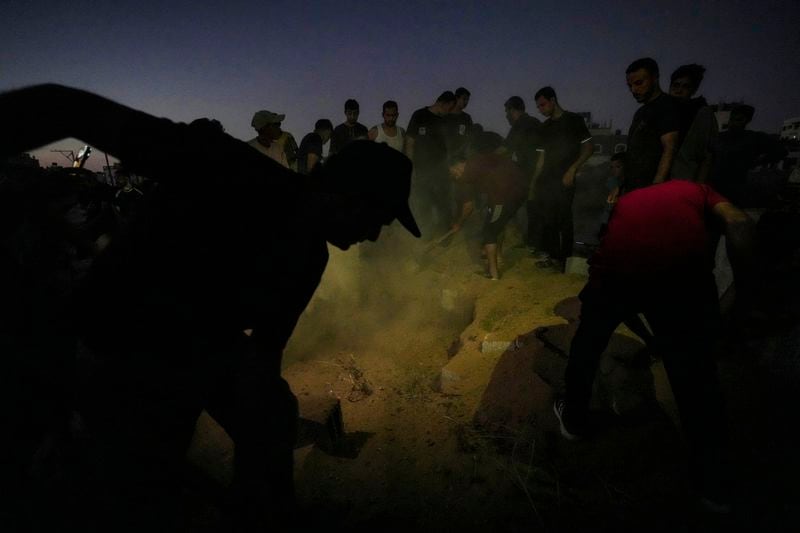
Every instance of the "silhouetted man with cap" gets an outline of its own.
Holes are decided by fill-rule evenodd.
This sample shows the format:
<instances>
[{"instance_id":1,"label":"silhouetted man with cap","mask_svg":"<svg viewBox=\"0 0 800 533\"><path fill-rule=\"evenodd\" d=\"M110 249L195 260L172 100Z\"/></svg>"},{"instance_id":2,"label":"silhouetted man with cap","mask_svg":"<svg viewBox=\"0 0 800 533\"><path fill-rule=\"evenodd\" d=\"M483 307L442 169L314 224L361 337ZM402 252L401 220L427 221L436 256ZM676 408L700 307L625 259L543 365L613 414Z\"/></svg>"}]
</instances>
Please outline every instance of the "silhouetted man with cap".
<instances>
[{"instance_id":1,"label":"silhouetted man with cap","mask_svg":"<svg viewBox=\"0 0 800 533\"><path fill-rule=\"evenodd\" d=\"M197 416L205 407L235 440L236 465L227 514L236 531L250 531L288 524L293 503L292 458L297 418L297 401L280 375L281 354L297 320L316 289L328 259L327 241L342 249L360 241L377 239L382 227L396 218L415 236L421 235L408 206L411 162L389 147L368 142L353 143L311 177L295 174L216 128L172 123L80 90L45 84L0 95L0 113L6 126L0 136L0 158L68 137L77 137L122 160L128 169L160 182L143 222L112 241L91 267L85 285L64 306L75 311L62 319L84 346L87 381L74 390L74 406L93 443L74 447L72 479L67 478L62 491L32 507L44 530L137 531L174 530L174 516L157 513L180 494L175 485ZM3 426L9 432L23 427L24 405L5 402ZM3 478L2 483L19 491L26 480ZM31 460L17 448L3 457ZM77 119L68 110L83 109ZM278 198L265 209L265 199ZM114 300L107 298L113 286Z\"/></svg>"}]
</instances>

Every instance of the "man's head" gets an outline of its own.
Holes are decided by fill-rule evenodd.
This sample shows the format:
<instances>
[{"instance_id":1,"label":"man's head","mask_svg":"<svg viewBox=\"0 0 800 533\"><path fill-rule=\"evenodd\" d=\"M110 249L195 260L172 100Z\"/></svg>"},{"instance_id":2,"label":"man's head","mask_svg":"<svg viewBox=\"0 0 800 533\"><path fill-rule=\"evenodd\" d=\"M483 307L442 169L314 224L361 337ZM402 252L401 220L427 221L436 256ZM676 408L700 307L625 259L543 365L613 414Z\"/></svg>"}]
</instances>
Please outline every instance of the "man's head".
<instances>
[{"instance_id":1,"label":"man's head","mask_svg":"<svg viewBox=\"0 0 800 533\"><path fill-rule=\"evenodd\" d=\"M343 250L363 240L376 240L383 225L389 225L395 218L411 233L418 238L421 234L408 205L408 199L410 192L412 164L406 156L382 143L375 143L367 141L355 141L349 144L324 164L317 176L321 192L332 197L332 206L325 221L325 232L327 241Z\"/></svg>"},{"instance_id":2,"label":"man's head","mask_svg":"<svg viewBox=\"0 0 800 533\"><path fill-rule=\"evenodd\" d=\"M754 109L752 106L744 104L738 104L731 111L728 124L728 130L733 131L741 131L745 129L754 116Z\"/></svg>"},{"instance_id":3,"label":"man's head","mask_svg":"<svg viewBox=\"0 0 800 533\"><path fill-rule=\"evenodd\" d=\"M626 81L630 91L638 103L647 103L662 93L659 85L659 69L656 61L651 58L647 57L638 59L630 64L626 70Z\"/></svg>"},{"instance_id":4,"label":"man's head","mask_svg":"<svg viewBox=\"0 0 800 533\"><path fill-rule=\"evenodd\" d=\"M452 112L457 113L463 111L469 103L470 98L471 94L465 87L460 87L455 90L456 103Z\"/></svg>"},{"instance_id":5,"label":"man's head","mask_svg":"<svg viewBox=\"0 0 800 533\"><path fill-rule=\"evenodd\" d=\"M433 107L433 112L438 115L441 116L451 113L456 105L456 95L451 91L444 91L437 99Z\"/></svg>"},{"instance_id":6,"label":"man's head","mask_svg":"<svg viewBox=\"0 0 800 533\"><path fill-rule=\"evenodd\" d=\"M332 122L327 119L318 119L315 124L314 130L322 139L323 144L327 142L330 138L332 133L333 127Z\"/></svg>"},{"instance_id":7,"label":"man's head","mask_svg":"<svg viewBox=\"0 0 800 533\"><path fill-rule=\"evenodd\" d=\"M398 104L394 101L390 100L383 103L382 110L383 124L390 128L395 127L399 115Z\"/></svg>"},{"instance_id":8,"label":"man's head","mask_svg":"<svg viewBox=\"0 0 800 533\"><path fill-rule=\"evenodd\" d=\"M624 167L626 156L626 152L618 152L613 154L610 161L611 175L616 178L621 178L624 173Z\"/></svg>"},{"instance_id":9,"label":"man's head","mask_svg":"<svg viewBox=\"0 0 800 533\"><path fill-rule=\"evenodd\" d=\"M264 110L260 110L255 113L251 121L251 125L258 133L259 137L273 141L278 139L281 134L280 126L285 117L285 114L279 114Z\"/></svg>"},{"instance_id":10,"label":"man's head","mask_svg":"<svg viewBox=\"0 0 800 533\"><path fill-rule=\"evenodd\" d=\"M121 166L118 166L115 171L114 180L117 186L121 188L125 189L130 187L130 172L125 168Z\"/></svg>"},{"instance_id":11,"label":"man's head","mask_svg":"<svg viewBox=\"0 0 800 533\"><path fill-rule=\"evenodd\" d=\"M360 107L358 103L355 99L349 99L345 102L344 109L346 119L345 123L351 126L355 125L357 123L360 111Z\"/></svg>"},{"instance_id":12,"label":"man's head","mask_svg":"<svg viewBox=\"0 0 800 533\"><path fill-rule=\"evenodd\" d=\"M697 91L703 79L706 68L697 64L689 64L681 66L672 73L670 80L669 94L674 97L687 100L691 98Z\"/></svg>"},{"instance_id":13,"label":"man's head","mask_svg":"<svg viewBox=\"0 0 800 533\"><path fill-rule=\"evenodd\" d=\"M512 96L504 103L506 117L509 124L512 125L525 113L525 104L523 99L518 96Z\"/></svg>"},{"instance_id":14,"label":"man's head","mask_svg":"<svg viewBox=\"0 0 800 533\"><path fill-rule=\"evenodd\" d=\"M542 115L548 118L552 117L558 107L558 102L555 90L549 85L538 90L535 94L535 101L538 109Z\"/></svg>"}]
</instances>

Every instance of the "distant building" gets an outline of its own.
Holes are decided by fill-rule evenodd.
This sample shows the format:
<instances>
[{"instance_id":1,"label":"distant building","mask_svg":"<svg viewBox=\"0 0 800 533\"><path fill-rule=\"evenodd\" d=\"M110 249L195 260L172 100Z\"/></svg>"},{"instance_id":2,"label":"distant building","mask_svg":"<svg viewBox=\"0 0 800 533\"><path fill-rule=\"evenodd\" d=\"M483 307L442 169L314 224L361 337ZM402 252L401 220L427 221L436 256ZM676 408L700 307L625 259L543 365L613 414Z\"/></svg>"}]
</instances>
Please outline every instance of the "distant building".
<instances>
[{"instance_id":1,"label":"distant building","mask_svg":"<svg viewBox=\"0 0 800 533\"><path fill-rule=\"evenodd\" d=\"M39 160L30 154L26 153L23 153L18 155L7 158L7 164L14 167L35 168L40 168L40 164Z\"/></svg>"},{"instance_id":2,"label":"distant building","mask_svg":"<svg viewBox=\"0 0 800 533\"><path fill-rule=\"evenodd\" d=\"M599 123L593 121L591 112L577 112L584 120L592 136L592 141L594 144L594 152L588 163L592 165L599 164L608 161L613 154L626 151L627 147L627 135L623 135L620 129L613 130L611 121Z\"/></svg>"},{"instance_id":3,"label":"distant building","mask_svg":"<svg viewBox=\"0 0 800 533\"><path fill-rule=\"evenodd\" d=\"M795 117L784 120L782 128L780 134L781 139L793 140L800 141L800 117Z\"/></svg>"}]
</instances>

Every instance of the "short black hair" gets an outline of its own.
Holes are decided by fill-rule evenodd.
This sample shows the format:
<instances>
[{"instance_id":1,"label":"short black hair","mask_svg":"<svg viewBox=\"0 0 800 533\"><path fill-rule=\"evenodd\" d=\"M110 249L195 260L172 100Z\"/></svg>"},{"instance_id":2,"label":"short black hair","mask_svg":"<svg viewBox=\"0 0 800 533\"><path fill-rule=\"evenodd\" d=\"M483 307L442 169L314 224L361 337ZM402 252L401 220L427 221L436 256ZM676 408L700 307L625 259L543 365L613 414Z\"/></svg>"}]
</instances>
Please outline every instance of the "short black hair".
<instances>
[{"instance_id":1,"label":"short black hair","mask_svg":"<svg viewBox=\"0 0 800 533\"><path fill-rule=\"evenodd\" d=\"M659 68L657 62L653 59L649 57L645 57L636 60L629 65L626 70L626 74L629 74L638 70L643 69L647 71L654 77L659 77Z\"/></svg>"},{"instance_id":2,"label":"short black hair","mask_svg":"<svg viewBox=\"0 0 800 533\"><path fill-rule=\"evenodd\" d=\"M463 87L460 87L456 89L454 95L455 93L456 98L458 98L462 96L467 96L467 97L471 96L471 95L470 91Z\"/></svg>"},{"instance_id":3,"label":"short black hair","mask_svg":"<svg viewBox=\"0 0 800 533\"><path fill-rule=\"evenodd\" d=\"M553 100L553 99L557 100L557 96L555 90L550 86L545 86L538 90L535 94L535 100L537 100L541 97L544 97L549 100Z\"/></svg>"},{"instance_id":4,"label":"short black hair","mask_svg":"<svg viewBox=\"0 0 800 533\"><path fill-rule=\"evenodd\" d=\"M359 110L360 108L359 103L354 99L349 99L345 101L344 107L345 111L352 110Z\"/></svg>"},{"instance_id":5,"label":"short black hair","mask_svg":"<svg viewBox=\"0 0 800 533\"><path fill-rule=\"evenodd\" d=\"M512 109L521 111L525 111L526 107L524 101L521 97L517 96L512 96L505 102L504 106L509 109Z\"/></svg>"},{"instance_id":6,"label":"short black hair","mask_svg":"<svg viewBox=\"0 0 800 533\"><path fill-rule=\"evenodd\" d=\"M677 79L684 78L684 77L689 78L695 89L698 89L703 80L706 69L702 65L696 64L688 64L686 65L682 65L675 70L671 75L670 81L673 82Z\"/></svg>"},{"instance_id":7,"label":"short black hair","mask_svg":"<svg viewBox=\"0 0 800 533\"><path fill-rule=\"evenodd\" d=\"M456 101L456 97L454 93L448 90L443 92L436 100L437 103L451 103Z\"/></svg>"},{"instance_id":8,"label":"short black hair","mask_svg":"<svg viewBox=\"0 0 800 533\"><path fill-rule=\"evenodd\" d=\"M625 151L621 151L615 153L611 156L610 161L620 161L624 164L627 158L626 152Z\"/></svg>"},{"instance_id":9,"label":"short black hair","mask_svg":"<svg viewBox=\"0 0 800 533\"><path fill-rule=\"evenodd\" d=\"M386 111L386 109L392 108L395 109L399 109L397 102L392 100L387 100L389 101L384 102L382 106L382 113Z\"/></svg>"},{"instance_id":10,"label":"short black hair","mask_svg":"<svg viewBox=\"0 0 800 533\"><path fill-rule=\"evenodd\" d=\"M332 122L328 119L320 119L315 122L314 131L329 130L333 130Z\"/></svg>"}]
</instances>

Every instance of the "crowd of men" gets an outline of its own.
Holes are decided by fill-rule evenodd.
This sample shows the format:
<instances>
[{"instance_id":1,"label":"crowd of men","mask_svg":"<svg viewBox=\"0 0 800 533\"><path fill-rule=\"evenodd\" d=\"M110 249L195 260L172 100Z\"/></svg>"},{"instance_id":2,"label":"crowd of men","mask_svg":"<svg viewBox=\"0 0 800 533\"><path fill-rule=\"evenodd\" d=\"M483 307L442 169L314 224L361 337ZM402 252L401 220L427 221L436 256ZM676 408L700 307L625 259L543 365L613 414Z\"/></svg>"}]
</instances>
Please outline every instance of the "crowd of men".
<instances>
[{"instance_id":1,"label":"crowd of men","mask_svg":"<svg viewBox=\"0 0 800 533\"><path fill-rule=\"evenodd\" d=\"M354 139L367 139L386 144L410 157L414 166L412 205L426 238L432 239L459 230L482 197L488 218L484 226L513 218L518 207L526 205L527 224L525 240L539 267L564 271L566 259L572 255L574 239L572 206L576 187L576 177L595 149L591 134L582 116L563 109L554 88L547 86L535 91L533 100L544 121L527 114L525 101L519 96L510 96L505 103L505 115L511 127L506 137L490 150L514 163L518 171L481 169L484 180L480 187L461 178L465 167L486 165L485 153L497 134L485 131L465 110L472 94L464 87L442 93L432 104L413 111L406 129L397 125L399 106L391 99L382 106L383 122L368 129L358 121L360 109L357 101L349 98L344 104L345 121L334 128L328 119L318 120L313 131L304 137L299 152L290 134L279 130L284 115L259 110L252 121L260 135L249 143L285 166L307 173L328 154L334 154ZM641 104L630 125L626 152L614 156L619 165L624 165L624 178L613 186L607 202L612 206L622 194L670 179L683 179L712 185L739 206L745 204L747 171L756 165L779 162L787 153L775 140L764 134L744 130L754 113L752 106L741 104L733 109L728 129L720 134L714 109L698 93L706 68L696 64L682 65L671 74L668 93L661 89L659 67L652 58L642 58L630 64L625 75L633 98ZM497 279L499 275L488 248L496 248L498 237L484 231L483 243L487 277ZM265 116L271 117L273 133L261 128ZM268 151L261 137L275 139Z\"/></svg>"},{"instance_id":2,"label":"crowd of men","mask_svg":"<svg viewBox=\"0 0 800 533\"><path fill-rule=\"evenodd\" d=\"M442 93L432 104L413 111L406 129L398 126L399 104L389 99L382 107L383 122L370 128L359 123L359 104L350 98L344 105L346 121L335 127L329 119L320 119L298 145L280 126L286 115L260 110L251 119L258 136L246 143L227 136L217 122L202 119L186 125L158 119L83 91L47 85L0 94L0 112L9 126L0 135L1 155L12 155L67 136L76 136L121 159L126 168L159 183L140 221L107 240L80 286L50 293L40 289L52 272L31 278L18 256L3 253L3 279L9 291L3 306L3 337L11 363L3 385L3 425L22 437L5 443L3 451L19 467L3 470L3 486L26 485L31 462L47 476L48 449L40 442L52 435L76 435L84 424L97 434L93 449L71 442L75 465L102 464L88 474L79 497L66 491L43 494L54 515L21 510L42 531L67 525L84 530L153 530L141 512L169 493L163 482L185 452L200 409L209 410L236 443L236 468L227 515L235 531L251 531L279 518L288 521L293 499L292 456L298 404L279 372L282 350L318 284L327 261L326 242L345 249L358 242L377 239L382 227L397 219L412 235L432 238L459 230L483 193L486 209L482 235L487 277L498 280L499 245L504 226L524 204L528 217L526 240L541 267L562 271L574 245L572 204L580 170L595 149L584 118L563 108L553 87L543 87L532 95L544 123L529 115L521 96L507 98L504 108L511 129L506 137L482 129L466 111L471 93L463 87ZM629 130L627 154L615 157L615 183L607 201L614 207L584 289L582 318L570 352L565 395L553 404L563 436L576 439L590 434L588 404L599 358L617 324L644 312L667 368L691 449L692 472L698 492L713 508L725 510L725 423L710 349L719 312L707 252L718 231L726 234L737 281L747 293L752 232L749 219L736 205L742 192L741 174L755 163L778 160L784 154L762 137L744 133L754 109L743 105L734 110L728 132L718 134L714 115L697 94L704 68L686 64L672 74L669 95L661 90L657 62L645 57L630 64L625 74L631 93L640 104ZM127 183L117 198L118 210L127 214L138 193ZM35 319L40 307L49 310L44 332L31 330L19 316ZM70 199L48 197L48 214L68 207ZM77 120L63 111L77 106L85 111ZM64 371L39 373L50 364ZM75 375L87 381L74 389ZM55 241L71 232L57 230Z\"/></svg>"},{"instance_id":3,"label":"crowd of men","mask_svg":"<svg viewBox=\"0 0 800 533\"><path fill-rule=\"evenodd\" d=\"M744 103L733 107L726 130L721 133L714 109L698 94L706 68L696 64L682 65L671 74L667 91L662 90L658 64L651 58L640 58L629 65L624 73L631 94L639 105L628 131L626 151L612 155L608 224L603 224L601 245L590 262L590 279L581 294L581 321L571 347L563 394L553 406L564 436L572 440L592 433L588 406L598 362L614 329L623 321L664 359L689 445L692 486L707 509L725 512L730 501L725 415L711 352L720 317L713 275L713 253L720 235L727 236L727 251L736 276L739 297L746 300L753 291L753 224L741 209L748 201L747 172L758 165L778 163L787 153L776 140L764 134L745 130L755 110ZM506 137L485 130L465 111L471 95L466 88L443 92L432 104L414 111L405 130L397 126L398 104L390 100L382 107L384 122L369 129L358 123L358 103L350 99L345 105L346 121L332 131L331 154L353 139L365 137L404 152L413 162L412 206L424 233L431 239L459 231L481 197L487 211L481 235L488 279L497 280L499 248L504 227L523 204L527 209L526 243L539 267L563 272L573 249L573 201L580 171L595 150L585 118L563 108L553 87L545 86L532 95L543 122L527 114L524 98L513 95L505 101L505 114L511 128Z\"/></svg>"}]
</instances>

